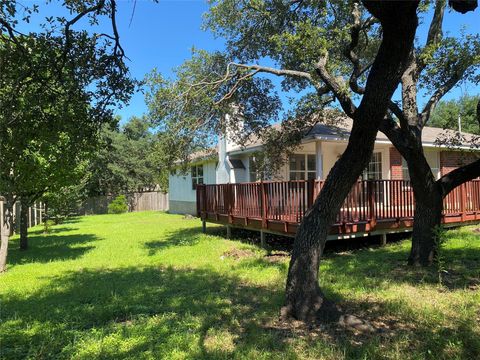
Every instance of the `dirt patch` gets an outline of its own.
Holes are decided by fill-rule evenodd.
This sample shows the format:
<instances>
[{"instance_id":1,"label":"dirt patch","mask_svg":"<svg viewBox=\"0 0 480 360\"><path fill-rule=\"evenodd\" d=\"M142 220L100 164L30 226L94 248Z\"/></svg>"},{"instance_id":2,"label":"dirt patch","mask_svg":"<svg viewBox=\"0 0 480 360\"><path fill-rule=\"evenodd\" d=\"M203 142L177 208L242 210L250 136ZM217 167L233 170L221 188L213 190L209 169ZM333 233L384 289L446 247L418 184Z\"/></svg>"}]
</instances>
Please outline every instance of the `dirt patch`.
<instances>
[{"instance_id":1,"label":"dirt patch","mask_svg":"<svg viewBox=\"0 0 480 360\"><path fill-rule=\"evenodd\" d=\"M415 330L415 326L404 321L404 320L386 313L381 304L373 301L366 307L348 303L330 304L323 314L319 313L319 317L316 323L308 324L292 319L286 319L281 317L264 325L265 328L276 332L288 341L293 338L298 337L303 337L312 339L319 338L332 342L345 341L349 342L352 346L359 346L373 338L390 338L400 333L407 333ZM326 315L334 318L325 319Z\"/></svg>"},{"instance_id":2,"label":"dirt patch","mask_svg":"<svg viewBox=\"0 0 480 360\"><path fill-rule=\"evenodd\" d=\"M471 231L476 234L480 234L480 228L476 228Z\"/></svg>"},{"instance_id":3,"label":"dirt patch","mask_svg":"<svg viewBox=\"0 0 480 360\"><path fill-rule=\"evenodd\" d=\"M269 262L273 263L284 262L289 259L290 255L288 252L277 252L273 253L265 255L264 259Z\"/></svg>"},{"instance_id":4,"label":"dirt patch","mask_svg":"<svg viewBox=\"0 0 480 360\"><path fill-rule=\"evenodd\" d=\"M236 260L243 259L241 258L246 258L255 256L255 254L253 251L246 249L240 249L234 248L224 252L222 256L225 257L232 258Z\"/></svg>"}]
</instances>

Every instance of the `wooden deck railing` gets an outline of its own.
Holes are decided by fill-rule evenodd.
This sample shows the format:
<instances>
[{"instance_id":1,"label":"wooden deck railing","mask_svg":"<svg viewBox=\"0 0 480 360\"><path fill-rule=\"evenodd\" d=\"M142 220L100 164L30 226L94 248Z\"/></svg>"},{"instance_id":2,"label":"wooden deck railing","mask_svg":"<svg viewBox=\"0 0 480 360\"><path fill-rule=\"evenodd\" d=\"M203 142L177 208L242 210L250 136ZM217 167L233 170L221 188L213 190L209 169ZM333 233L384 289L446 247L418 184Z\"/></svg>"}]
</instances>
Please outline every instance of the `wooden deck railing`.
<instances>
[{"instance_id":1,"label":"wooden deck railing","mask_svg":"<svg viewBox=\"0 0 480 360\"><path fill-rule=\"evenodd\" d=\"M283 224L282 228L273 226L281 232L291 233L296 231L296 227L301 221L306 211L320 192L324 182L316 179L306 181L287 181L208 185L198 185L197 190L197 213L202 219L225 223L270 229L272 224ZM408 180L373 180L371 181L359 181L353 186L336 218L337 232L354 231L371 231L383 222L391 227L412 227L415 203L412 189ZM480 220L480 180L473 180L458 187L444 199L444 223Z\"/></svg>"}]
</instances>

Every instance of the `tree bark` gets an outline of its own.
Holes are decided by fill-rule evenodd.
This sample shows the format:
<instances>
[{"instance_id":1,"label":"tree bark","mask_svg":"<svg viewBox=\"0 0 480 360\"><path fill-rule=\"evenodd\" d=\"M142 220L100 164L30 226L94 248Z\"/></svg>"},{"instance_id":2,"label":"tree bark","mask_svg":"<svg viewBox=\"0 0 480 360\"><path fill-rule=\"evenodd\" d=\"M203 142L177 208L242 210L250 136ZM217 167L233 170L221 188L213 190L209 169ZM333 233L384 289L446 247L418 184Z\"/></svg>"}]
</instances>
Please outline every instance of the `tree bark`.
<instances>
[{"instance_id":1,"label":"tree bark","mask_svg":"<svg viewBox=\"0 0 480 360\"><path fill-rule=\"evenodd\" d=\"M432 264L438 250L437 246L435 230L441 225L441 219L443 207L443 197L435 183L433 186L417 186L414 190L416 199L414 220L411 251L408 260L408 265L421 266L428 266ZM423 196L416 196L420 190Z\"/></svg>"},{"instance_id":2,"label":"tree bark","mask_svg":"<svg viewBox=\"0 0 480 360\"><path fill-rule=\"evenodd\" d=\"M14 203L12 197L6 197L3 201L3 208L1 214L2 217L0 223L1 227L0 232L0 273L5 272L7 267L6 266L7 262L8 246L13 227L13 207Z\"/></svg>"},{"instance_id":3,"label":"tree bark","mask_svg":"<svg viewBox=\"0 0 480 360\"><path fill-rule=\"evenodd\" d=\"M319 195L301 223L295 239L287 279L285 304L281 312L283 317L292 317L309 323L322 315L322 308L327 308L329 303L324 297L318 283L319 264L330 227L348 193L370 160L378 128L387 111L389 102L404 70L412 47L418 21L416 13L418 1L393 2L364 1L365 6L382 24L383 36L381 44L367 81L363 98L353 117L353 125L347 148L330 172Z\"/></svg>"},{"instance_id":4,"label":"tree bark","mask_svg":"<svg viewBox=\"0 0 480 360\"><path fill-rule=\"evenodd\" d=\"M20 250L27 250L28 248L28 216L29 208L28 203L25 199L21 199L20 216Z\"/></svg>"},{"instance_id":5,"label":"tree bark","mask_svg":"<svg viewBox=\"0 0 480 360\"><path fill-rule=\"evenodd\" d=\"M480 176L480 160L475 161L470 164L459 168L444 176L438 180L434 181L429 167L422 153L422 157L414 157L410 160L409 169L416 200L411 252L408 261L409 265L420 266L431 266L438 250L437 246L435 229L441 225L443 206L443 199L447 196L450 191L468 181ZM419 169L419 165L424 159L423 170Z\"/></svg>"}]
</instances>

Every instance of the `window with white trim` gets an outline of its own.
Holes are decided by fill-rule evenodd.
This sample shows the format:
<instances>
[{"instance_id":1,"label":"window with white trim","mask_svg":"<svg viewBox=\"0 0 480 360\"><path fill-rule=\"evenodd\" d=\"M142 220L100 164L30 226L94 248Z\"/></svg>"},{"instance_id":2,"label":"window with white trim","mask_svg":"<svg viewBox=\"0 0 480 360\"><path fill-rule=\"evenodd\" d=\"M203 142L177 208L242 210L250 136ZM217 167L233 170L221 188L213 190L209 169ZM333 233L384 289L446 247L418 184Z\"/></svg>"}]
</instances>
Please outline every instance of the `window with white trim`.
<instances>
[{"instance_id":1,"label":"window with white trim","mask_svg":"<svg viewBox=\"0 0 480 360\"><path fill-rule=\"evenodd\" d=\"M364 170L363 175L363 179L366 180L378 180L382 179L382 153L380 152L374 152L372 155L371 159L366 169Z\"/></svg>"},{"instance_id":2,"label":"window with white trim","mask_svg":"<svg viewBox=\"0 0 480 360\"><path fill-rule=\"evenodd\" d=\"M309 154L295 154L290 156L289 161L289 180L299 180L316 179L316 160L315 155Z\"/></svg>"},{"instance_id":3,"label":"window with white trim","mask_svg":"<svg viewBox=\"0 0 480 360\"><path fill-rule=\"evenodd\" d=\"M250 156L249 159L249 181L252 182L256 182L262 180L262 175L259 168L258 163L258 161L255 156Z\"/></svg>"},{"instance_id":4,"label":"window with white trim","mask_svg":"<svg viewBox=\"0 0 480 360\"><path fill-rule=\"evenodd\" d=\"M198 184L203 184L204 182L203 169L203 165L195 165L191 167L192 189L195 190Z\"/></svg>"},{"instance_id":5,"label":"window with white trim","mask_svg":"<svg viewBox=\"0 0 480 360\"><path fill-rule=\"evenodd\" d=\"M438 153L433 151L425 151L424 153L425 157L435 179L439 179L440 177L440 171L438 157ZM402 156L402 178L405 180L410 180L410 175L408 170L408 166L406 161Z\"/></svg>"}]
</instances>

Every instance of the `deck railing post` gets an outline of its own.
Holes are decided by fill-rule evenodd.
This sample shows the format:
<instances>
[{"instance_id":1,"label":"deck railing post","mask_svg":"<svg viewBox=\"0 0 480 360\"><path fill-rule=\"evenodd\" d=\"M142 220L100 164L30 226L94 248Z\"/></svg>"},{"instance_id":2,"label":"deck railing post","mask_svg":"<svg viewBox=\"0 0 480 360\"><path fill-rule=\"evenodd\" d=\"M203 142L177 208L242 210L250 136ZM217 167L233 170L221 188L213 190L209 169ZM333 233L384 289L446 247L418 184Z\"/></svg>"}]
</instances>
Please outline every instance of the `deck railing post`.
<instances>
[{"instance_id":1,"label":"deck railing post","mask_svg":"<svg viewBox=\"0 0 480 360\"><path fill-rule=\"evenodd\" d=\"M307 209L308 209L313 205L314 199L314 195L315 179L309 179L307 183Z\"/></svg>"},{"instance_id":2,"label":"deck railing post","mask_svg":"<svg viewBox=\"0 0 480 360\"><path fill-rule=\"evenodd\" d=\"M197 187L199 186L197 184L196 195L196 203L197 217L201 217L201 213L200 208L201 204L200 203L200 194L201 188Z\"/></svg>"},{"instance_id":3,"label":"deck railing post","mask_svg":"<svg viewBox=\"0 0 480 360\"><path fill-rule=\"evenodd\" d=\"M261 188L261 200L262 208L261 212L262 222L262 228L267 228L267 202L266 185L262 180L260 184Z\"/></svg>"},{"instance_id":4,"label":"deck railing post","mask_svg":"<svg viewBox=\"0 0 480 360\"><path fill-rule=\"evenodd\" d=\"M234 197L234 193L233 188L234 184L230 183L227 184L228 194L228 222L231 223L233 222L232 212L233 212Z\"/></svg>"},{"instance_id":5,"label":"deck railing post","mask_svg":"<svg viewBox=\"0 0 480 360\"><path fill-rule=\"evenodd\" d=\"M366 181L367 189L367 193L369 212L369 217L371 228L374 228L376 225L375 204L375 203L374 182L369 180Z\"/></svg>"},{"instance_id":6,"label":"deck railing post","mask_svg":"<svg viewBox=\"0 0 480 360\"><path fill-rule=\"evenodd\" d=\"M460 192L460 202L461 218L462 222L466 221L466 204L467 200L465 188L466 184L462 184L459 188Z\"/></svg>"}]
</instances>

